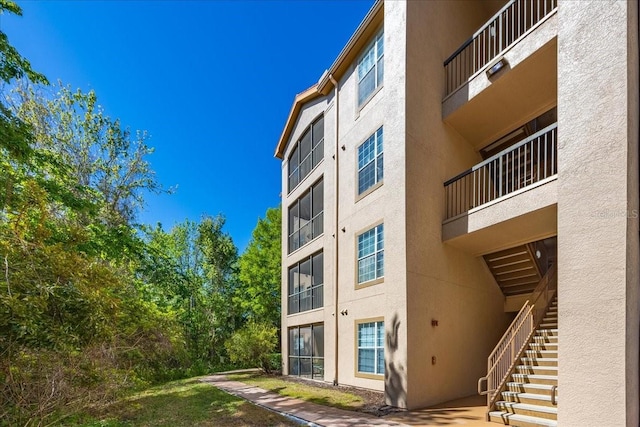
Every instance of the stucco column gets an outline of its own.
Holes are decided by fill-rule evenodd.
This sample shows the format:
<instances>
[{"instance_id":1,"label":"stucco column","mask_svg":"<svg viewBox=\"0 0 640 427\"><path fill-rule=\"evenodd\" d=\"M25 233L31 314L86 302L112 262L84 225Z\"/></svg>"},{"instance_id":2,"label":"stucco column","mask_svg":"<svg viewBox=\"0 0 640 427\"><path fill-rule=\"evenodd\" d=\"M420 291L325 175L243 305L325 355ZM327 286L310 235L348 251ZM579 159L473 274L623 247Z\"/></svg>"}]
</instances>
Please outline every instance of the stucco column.
<instances>
[{"instance_id":1,"label":"stucco column","mask_svg":"<svg viewBox=\"0 0 640 427\"><path fill-rule=\"evenodd\" d=\"M562 426L638 426L639 327L638 182L638 3L634 1L571 1L559 0L558 61L558 167L559 171L558 206L559 326L559 389L558 424Z\"/></svg>"}]
</instances>

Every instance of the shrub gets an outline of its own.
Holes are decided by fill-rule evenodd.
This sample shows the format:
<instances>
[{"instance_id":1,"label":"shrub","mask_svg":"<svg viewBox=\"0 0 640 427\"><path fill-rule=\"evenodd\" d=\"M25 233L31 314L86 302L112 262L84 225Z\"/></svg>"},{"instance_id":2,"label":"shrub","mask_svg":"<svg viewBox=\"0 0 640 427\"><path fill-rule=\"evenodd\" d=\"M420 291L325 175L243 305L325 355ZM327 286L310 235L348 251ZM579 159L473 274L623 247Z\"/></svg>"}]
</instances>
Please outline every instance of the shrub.
<instances>
[{"instance_id":1,"label":"shrub","mask_svg":"<svg viewBox=\"0 0 640 427\"><path fill-rule=\"evenodd\" d=\"M235 332L225 344L227 351L232 362L241 364L257 366L267 373L273 372L272 359L272 355L277 345L278 340L277 335L277 328L267 323L250 322L241 329Z\"/></svg>"}]
</instances>

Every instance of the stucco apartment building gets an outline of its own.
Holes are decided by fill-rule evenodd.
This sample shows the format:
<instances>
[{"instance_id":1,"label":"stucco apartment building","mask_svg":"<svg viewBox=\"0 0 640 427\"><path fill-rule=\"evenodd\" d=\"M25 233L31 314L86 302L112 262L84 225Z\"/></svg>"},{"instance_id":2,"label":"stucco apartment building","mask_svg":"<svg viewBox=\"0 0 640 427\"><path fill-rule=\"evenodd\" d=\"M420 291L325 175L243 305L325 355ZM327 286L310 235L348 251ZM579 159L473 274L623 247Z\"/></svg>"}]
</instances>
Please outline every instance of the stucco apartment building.
<instances>
[{"instance_id":1,"label":"stucco apartment building","mask_svg":"<svg viewBox=\"0 0 640 427\"><path fill-rule=\"evenodd\" d=\"M297 95L275 152L282 161L283 232L282 305L282 348L284 373L326 382L384 391L387 404L405 408L420 408L480 392L488 397L488 419L511 425L639 426L639 347L640 325L638 142L638 1L505 0L501 1L376 1L336 59L313 86Z\"/></svg>"}]
</instances>

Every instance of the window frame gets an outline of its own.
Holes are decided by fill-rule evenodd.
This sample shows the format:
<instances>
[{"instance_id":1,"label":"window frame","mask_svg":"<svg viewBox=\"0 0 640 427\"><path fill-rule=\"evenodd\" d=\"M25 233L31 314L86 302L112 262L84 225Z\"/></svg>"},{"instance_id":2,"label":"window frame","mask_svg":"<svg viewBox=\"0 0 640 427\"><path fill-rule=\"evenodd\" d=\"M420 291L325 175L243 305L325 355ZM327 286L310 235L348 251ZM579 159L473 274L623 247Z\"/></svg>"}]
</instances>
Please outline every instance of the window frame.
<instances>
[{"instance_id":1,"label":"window frame","mask_svg":"<svg viewBox=\"0 0 640 427\"><path fill-rule=\"evenodd\" d=\"M354 324L355 339L354 342L355 353L354 360L354 373L356 377L380 380L384 378L386 370L385 348L386 340L386 334L384 322L384 317L374 317L376 318L355 319ZM375 325L374 338L374 347L360 347L360 327L372 323ZM360 371L360 349L374 350L374 373L369 372ZM383 365L383 372L378 372L378 359L380 352L382 353ZM382 346L378 345L377 340L380 329L381 328L382 335Z\"/></svg>"},{"instance_id":2,"label":"window frame","mask_svg":"<svg viewBox=\"0 0 640 427\"><path fill-rule=\"evenodd\" d=\"M378 129L359 145L356 150L356 201L358 201L374 191L383 185L384 181L384 127L382 124ZM373 162L374 174L375 179L374 183L362 190L360 188L361 173ZM360 164L360 149L369 143L373 143L374 155L373 159L368 162L361 167ZM378 170L381 167L381 172L379 177ZM378 150L380 144L381 151ZM381 141L379 145L379 140Z\"/></svg>"},{"instance_id":3,"label":"window frame","mask_svg":"<svg viewBox=\"0 0 640 427\"><path fill-rule=\"evenodd\" d=\"M372 39L363 50L356 63L355 71L357 91L357 102L358 108L361 108L368 103L383 86L384 80L384 28L380 28ZM370 92L363 97L361 95L361 82L373 71L374 85ZM364 60L373 48L373 66L360 78L360 68ZM382 46L382 54L379 55L380 46Z\"/></svg>"},{"instance_id":4,"label":"window frame","mask_svg":"<svg viewBox=\"0 0 640 427\"><path fill-rule=\"evenodd\" d=\"M324 322L307 324L292 326L287 328L287 336L288 340L287 353L287 375L318 380L324 380L324 349L325 345ZM300 338L300 330L309 328L311 338L310 347L311 355L300 355L299 338L297 343L292 343L292 331L297 330L297 337ZM318 355L314 354L317 347L316 336L314 328L322 327L322 355ZM309 376L300 374L302 365L301 360L309 361L311 374ZM297 359L297 374L292 373L292 359ZM298 351L298 355L291 355L291 350ZM320 370L318 374L314 373L318 367Z\"/></svg>"},{"instance_id":5,"label":"window frame","mask_svg":"<svg viewBox=\"0 0 640 427\"><path fill-rule=\"evenodd\" d=\"M324 113L322 113L311 122L303 131L291 150L287 158L287 194L289 194L304 181L324 158ZM302 158L301 149L303 141L307 134L310 134L310 143L311 145L309 153ZM322 120L322 137L315 141L316 125ZM299 174L303 164L308 158L310 162L310 166L308 171L302 176ZM295 166L294 170L291 170L292 160L295 155L296 157ZM297 180L292 186L292 176L297 175Z\"/></svg>"},{"instance_id":6,"label":"window frame","mask_svg":"<svg viewBox=\"0 0 640 427\"><path fill-rule=\"evenodd\" d=\"M306 312L323 307L324 299L323 293L324 277L324 257L323 250L321 250L303 258L288 268L287 273L287 314L290 315ZM311 287L300 291L301 286L298 286L298 292L292 292L292 270L297 268L299 273L302 264L309 262L310 268L310 275ZM321 267L321 274L322 280L320 284L314 284L316 264L315 261L320 258L322 263ZM310 308L301 309L302 294L309 293L310 304ZM292 310L292 297L294 302L297 301L297 311Z\"/></svg>"},{"instance_id":7,"label":"window frame","mask_svg":"<svg viewBox=\"0 0 640 427\"><path fill-rule=\"evenodd\" d=\"M384 221L382 220L374 224L363 229L356 233L355 242L355 287L358 289L378 284L384 282ZM375 278L367 280L360 282L360 261L371 256L375 257L374 265L376 266L375 271ZM359 253L360 241L360 237L366 233L371 231L374 230L374 252L361 257ZM378 227L382 227L382 248L378 250L378 232L376 231ZM382 273L379 277L377 268L378 258L378 254L381 254L382 258Z\"/></svg>"},{"instance_id":8,"label":"window frame","mask_svg":"<svg viewBox=\"0 0 640 427\"><path fill-rule=\"evenodd\" d=\"M287 250L289 255L294 252L305 246L324 233L324 177L322 176L297 198L289 206L287 210ZM308 196L310 199L309 214L310 218L306 224L297 228L292 230L292 209L298 208L298 221L300 224L300 203ZM311 227L311 237L303 243L300 243L300 231L308 225ZM292 238L295 238L296 232L298 239L298 246L292 249ZM321 197L321 201L313 201L318 198L315 190L322 184L322 191L317 191ZM316 204L321 204L322 210L314 214Z\"/></svg>"}]
</instances>

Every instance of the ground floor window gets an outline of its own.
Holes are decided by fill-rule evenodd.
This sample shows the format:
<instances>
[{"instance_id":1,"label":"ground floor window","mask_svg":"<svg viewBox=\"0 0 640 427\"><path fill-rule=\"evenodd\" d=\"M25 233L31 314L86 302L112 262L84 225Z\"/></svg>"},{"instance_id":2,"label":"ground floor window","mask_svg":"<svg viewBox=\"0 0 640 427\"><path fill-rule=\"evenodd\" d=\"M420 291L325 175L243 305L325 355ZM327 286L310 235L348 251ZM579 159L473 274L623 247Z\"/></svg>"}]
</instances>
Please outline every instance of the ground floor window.
<instances>
[{"instance_id":1,"label":"ground floor window","mask_svg":"<svg viewBox=\"0 0 640 427\"><path fill-rule=\"evenodd\" d=\"M323 324L315 324L288 328L289 338L289 375L320 379L324 379L324 328Z\"/></svg>"},{"instance_id":2,"label":"ground floor window","mask_svg":"<svg viewBox=\"0 0 640 427\"><path fill-rule=\"evenodd\" d=\"M383 375L385 371L384 352L384 321L364 321L357 324L357 371L361 373L377 375Z\"/></svg>"}]
</instances>

